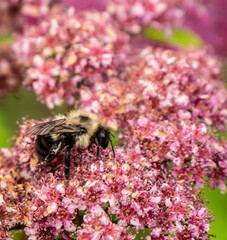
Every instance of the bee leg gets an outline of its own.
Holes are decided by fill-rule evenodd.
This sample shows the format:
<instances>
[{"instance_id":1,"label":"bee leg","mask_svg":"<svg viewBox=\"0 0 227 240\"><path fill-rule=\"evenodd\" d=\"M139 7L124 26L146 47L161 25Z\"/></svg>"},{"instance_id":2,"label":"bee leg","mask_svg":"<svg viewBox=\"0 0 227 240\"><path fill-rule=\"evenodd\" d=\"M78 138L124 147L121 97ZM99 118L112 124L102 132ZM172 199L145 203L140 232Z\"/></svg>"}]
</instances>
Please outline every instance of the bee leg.
<instances>
[{"instance_id":1,"label":"bee leg","mask_svg":"<svg viewBox=\"0 0 227 240\"><path fill-rule=\"evenodd\" d=\"M37 167L41 167L41 166L46 164L52 161L60 152L65 146L64 142L60 141L55 143L54 143L50 149L47 155L42 162L37 165Z\"/></svg>"},{"instance_id":2,"label":"bee leg","mask_svg":"<svg viewBox=\"0 0 227 240\"><path fill-rule=\"evenodd\" d=\"M99 146L97 146L97 157L99 157L99 150L100 150Z\"/></svg>"},{"instance_id":3,"label":"bee leg","mask_svg":"<svg viewBox=\"0 0 227 240\"><path fill-rule=\"evenodd\" d=\"M97 147L97 158L99 155L99 149L100 151L99 146L98 139L96 137L95 140L94 140Z\"/></svg>"},{"instance_id":4,"label":"bee leg","mask_svg":"<svg viewBox=\"0 0 227 240\"><path fill-rule=\"evenodd\" d=\"M66 185L68 185L69 178L70 174L70 162L71 164L70 159L70 151L73 146L74 145L69 145L66 149L64 163L65 170L63 171L65 171Z\"/></svg>"}]
</instances>

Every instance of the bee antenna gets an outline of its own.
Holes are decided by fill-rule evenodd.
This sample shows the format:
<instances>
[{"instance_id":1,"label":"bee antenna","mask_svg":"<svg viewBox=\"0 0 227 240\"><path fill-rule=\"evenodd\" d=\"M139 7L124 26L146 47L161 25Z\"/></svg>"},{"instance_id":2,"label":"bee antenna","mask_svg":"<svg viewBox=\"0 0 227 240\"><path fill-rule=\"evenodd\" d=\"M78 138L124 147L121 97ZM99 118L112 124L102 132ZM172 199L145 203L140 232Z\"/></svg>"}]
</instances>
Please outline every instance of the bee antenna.
<instances>
[{"instance_id":1,"label":"bee antenna","mask_svg":"<svg viewBox=\"0 0 227 240\"><path fill-rule=\"evenodd\" d=\"M113 144L111 139L108 135L108 138L111 144L112 150L114 157L115 159L115 153Z\"/></svg>"}]
</instances>

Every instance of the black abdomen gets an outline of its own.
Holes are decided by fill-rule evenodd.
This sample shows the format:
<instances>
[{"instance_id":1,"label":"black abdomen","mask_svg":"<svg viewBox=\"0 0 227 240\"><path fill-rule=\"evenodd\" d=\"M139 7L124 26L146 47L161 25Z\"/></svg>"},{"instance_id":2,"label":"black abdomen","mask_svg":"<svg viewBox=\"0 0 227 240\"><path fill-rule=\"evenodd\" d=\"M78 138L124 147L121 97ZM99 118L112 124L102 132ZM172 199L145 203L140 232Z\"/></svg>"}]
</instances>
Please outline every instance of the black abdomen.
<instances>
[{"instance_id":1,"label":"black abdomen","mask_svg":"<svg viewBox=\"0 0 227 240\"><path fill-rule=\"evenodd\" d=\"M45 157L48 155L49 151L54 143L55 142L52 138L51 136L47 135L38 135L35 142L35 150L38 157L39 161L44 161Z\"/></svg>"}]
</instances>

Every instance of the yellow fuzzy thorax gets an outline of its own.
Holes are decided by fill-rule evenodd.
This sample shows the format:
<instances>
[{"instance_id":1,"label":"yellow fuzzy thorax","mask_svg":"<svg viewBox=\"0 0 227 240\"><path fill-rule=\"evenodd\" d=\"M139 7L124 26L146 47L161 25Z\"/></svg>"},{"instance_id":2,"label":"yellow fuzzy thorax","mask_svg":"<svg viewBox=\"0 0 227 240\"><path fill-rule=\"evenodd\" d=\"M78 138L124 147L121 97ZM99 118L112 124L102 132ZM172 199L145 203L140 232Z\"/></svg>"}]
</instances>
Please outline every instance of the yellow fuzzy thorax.
<instances>
[{"instance_id":1,"label":"yellow fuzzy thorax","mask_svg":"<svg viewBox=\"0 0 227 240\"><path fill-rule=\"evenodd\" d=\"M87 147L90 145L90 139L95 133L98 129L101 124L99 117L96 114L88 112L81 110L71 110L66 116L64 115L58 115L54 117L54 120L60 119L64 119L65 118L67 123L71 125L81 126L81 127L86 129L88 131L85 134L78 136L75 135L76 144L74 145L78 146ZM88 121L81 121L81 116L89 118L86 120ZM52 136L55 138L58 138L57 134L56 136Z\"/></svg>"}]
</instances>

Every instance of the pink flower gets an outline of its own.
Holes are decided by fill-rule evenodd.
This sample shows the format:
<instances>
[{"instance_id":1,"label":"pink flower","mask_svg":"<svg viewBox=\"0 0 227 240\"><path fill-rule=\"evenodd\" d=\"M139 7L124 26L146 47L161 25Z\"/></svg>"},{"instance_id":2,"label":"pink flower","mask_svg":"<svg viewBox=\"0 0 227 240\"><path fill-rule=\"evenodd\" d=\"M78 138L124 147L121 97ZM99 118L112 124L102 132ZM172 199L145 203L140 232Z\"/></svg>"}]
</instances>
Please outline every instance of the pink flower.
<instances>
[{"instance_id":1,"label":"pink flower","mask_svg":"<svg viewBox=\"0 0 227 240\"><path fill-rule=\"evenodd\" d=\"M14 55L11 50L9 46L5 46L4 45L0 46L0 97L6 97L8 93L16 91L22 80L21 75L20 69L20 65L17 59L15 59Z\"/></svg>"},{"instance_id":2,"label":"pink flower","mask_svg":"<svg viewBox=\"0 0 227 240\"><path fill-rule=\"evenodd\" d=\"M60 10L51 12L49 17L43 19L38 26L28 28L22 36L19 36L14 46L15 53L22 63L29 68L26 73L26 77L23 83L38 94L50 109L57 105L61 105L65 100L68 104L72 104L76 102L75 95L80 93L80 86L91 86L96 82L102 81L105 72L111 71L115 65L115 55L126 49L126 43L128 39L127 35L121 32L116 24L112 24L112 20L108 13L90 12L81 13L76 15L74 9L72 8L63 11Z\"/></svg>"},{"instance_id":3,"label":"pink flower","mask_svg":"<svg viewBox=\"0 0 227 240\"><path fill-rule=\"evenodd\" d=\"M22 31L26 29L26 26L36 24L44 17L49 14L50 9L50 5L54 2L51 0L3 0L1 1L0 10L0 21L1 23L0 32L7 34L9 34L13 32L17 32L19 33L24 32Z\"/></svg>"},{"instance_id":4,"label":"pink flower","mask_svg":"<svg viewBox=\"0 0 227 240\"><path fill-rule=\"evenodd\" d=\"M9 234L8 230L14 226L18 223L21 223L20 218L20 214L18 210L18 205L22 199L24 193L23 189L21 185L16 183L14 179L9 175L0 175L0 238L3 239L8 239L9 235Z\"/></svg>"},{"instance_id":5,"label":"pink flower","mask_svg":"<svg viewBox=\"0 0 227 240\"><path fill-rule=\"evenodd\" d=\"M97 1L89 0L85 1L75 0L62 0L61 2L67 5L73 6L77 9L84 10L91 9L104 10L105 10L106 6L105 1L101 0L95 0Z\"/></svg>"},{"instance_id":6,"label":"pink flower","mask_svg":"<svg viewBox=\"0 0 227 240\"><path fill-rule=\"evenodd\" d=\"M125 30L131 33L137 33L141 31L144 26L149 26L157 28L163 27L166 28L171 28L175 25L181 24L184 18L187 11L188 6L192 5L191 1L184 0L182 1L164 1L148 0L150 1L142 0L136 0L132 1L126 0L107 0L107 10L124 26ZM193 1L196 6L198 3Z\"/></svg>"},{"instance_id":7,"label":"pink flower","mask_svg":"<svg viewBox=\"0 0 227 240\"><path fill-rule=\"evenodd\" d=\"M124 239L124 240L128 239L133 239L133 236L129 234L125 231L123 227L119 226L117 225L119 224L113 224L106 213L103 210L103 209L98 206L95 207L91 209L91 213L84 216L84 229L78 232L78 239L100 239L100 236L101 237L108 240L117 239L117 240Z\"/></svg>"},{"instance_id":8,"label":"pink flower","mask_svg":"<svg viewBox=\"0 0 227 240\"><path fill-rule=\"evenodd\" d=\"M151 48L145 48L128 63L126 62L125 72L123 76L111 77L107 83L100 82L93 86L93 88L83 87L82 91L91 97L88 98L81 94L81 98L82 106L88 110L92 111L94 101L98 104L97 108L99 112L110 126L116 129L118 126L122 128L124 123L122 113L134 114L154 111L158 111L168 119L172 119L179 118L183 120L203 121L206 125L213 125L218 128L224 130L227 119L227 92L222 81L220 79L221 64L214 56L210 55L204 50L177 51ZM112 119L119 119L120 125ZM127 115L127 120L133 117L128 115Z\"/></svg>"}]
</instances>

